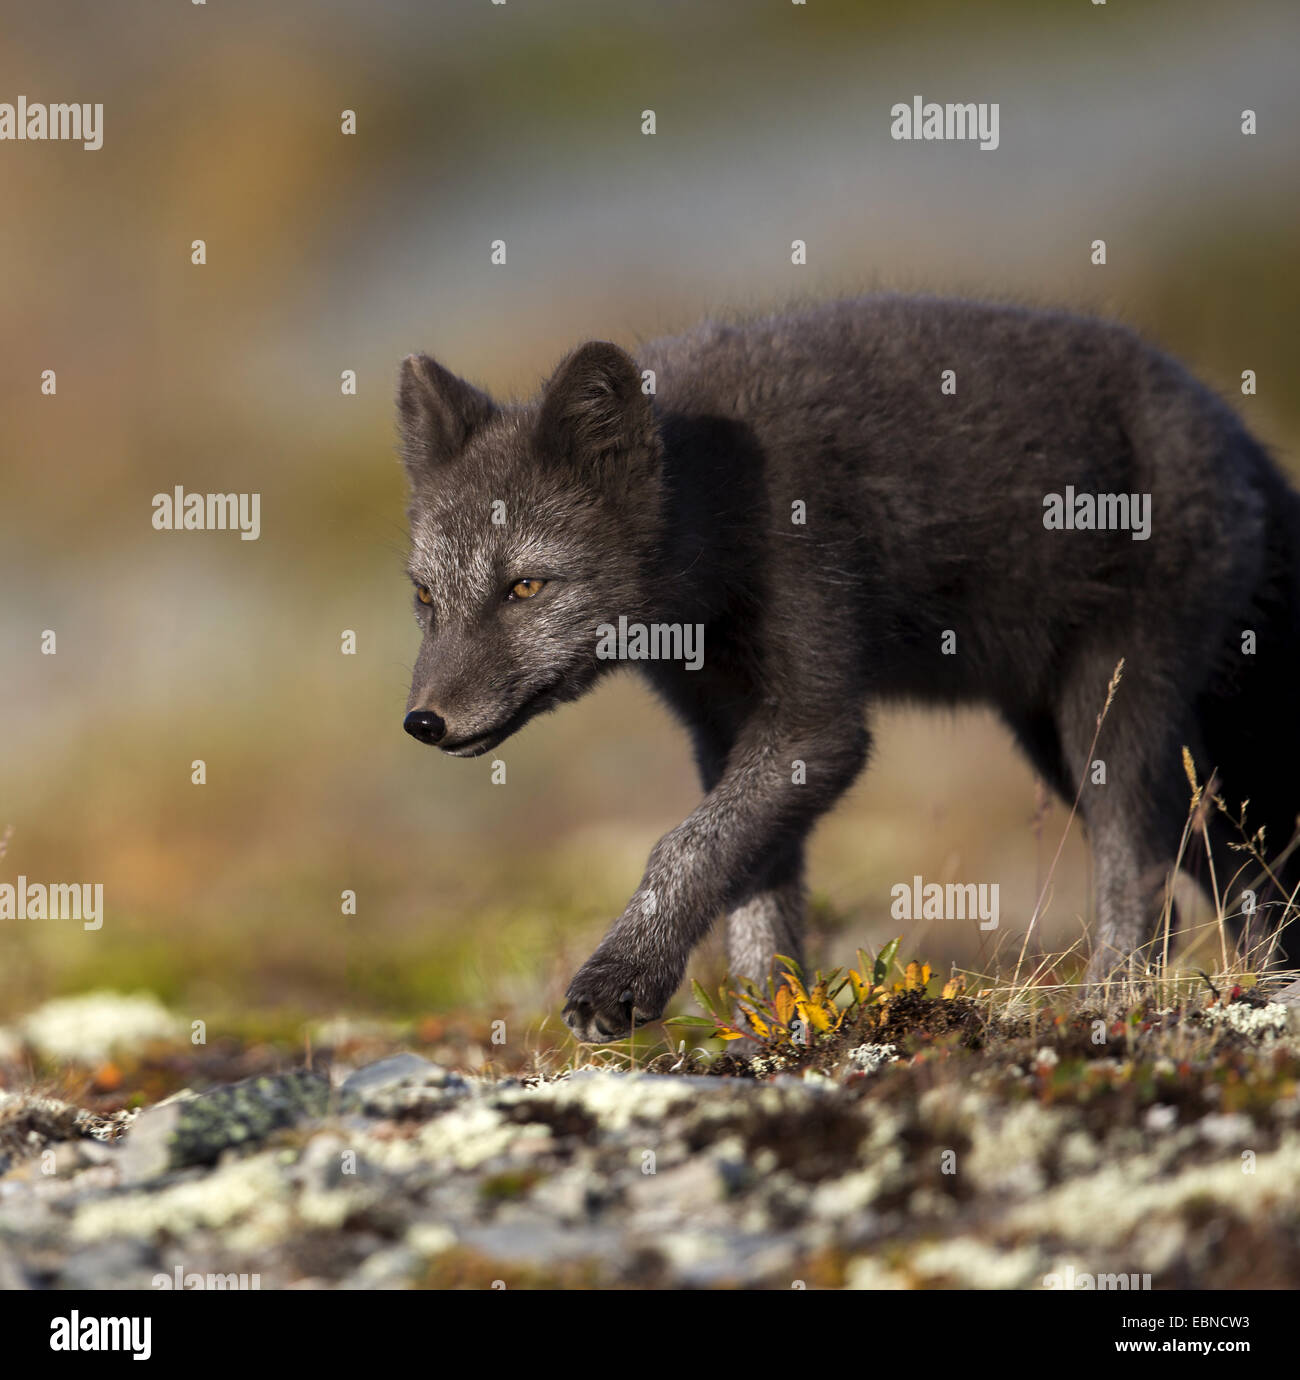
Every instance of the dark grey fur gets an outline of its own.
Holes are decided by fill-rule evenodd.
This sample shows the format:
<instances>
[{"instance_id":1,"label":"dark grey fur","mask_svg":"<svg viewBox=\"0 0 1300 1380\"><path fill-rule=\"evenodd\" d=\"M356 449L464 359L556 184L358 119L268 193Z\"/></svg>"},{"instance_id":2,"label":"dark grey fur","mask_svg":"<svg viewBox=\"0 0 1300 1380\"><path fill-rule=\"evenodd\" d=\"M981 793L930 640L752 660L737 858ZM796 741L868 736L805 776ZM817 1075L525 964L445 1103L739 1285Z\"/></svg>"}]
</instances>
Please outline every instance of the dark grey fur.
<instances>
[{"instance_id":1,"label":"dark grey fur","mask_svg":"<svg viewBox=\"0 0 1300 1380\"><path fill-rule=\"evenodd\" d=\"M1070 800L1087 771L1096 719L1117 661L1127 666L1095 754L1107 763L1108 785L1084 785L1081 809L1094 851L1098 926L1090 975L1101 978L1148 940L1187 813L1183 744L1234 805L1249 797L1251 820L1277 849L1291 838L1300 801L1300 501L1227 405L1127 329L1055 312L879 295L738 325L707 324L629 355L609 343L588 343L566 358L534 404L499 406L422 355L405 361L398 395L404 456L413 488L411 577L431 592L409 704L422 737L464 757L488 751L538 713L582 694L614 663L596 659L596 626L618 620L705 624L705 666L635 663L690 730L706 795L697 809L655 846L636 894L569 987L566 1020L583 1039L608 1039L660 1014L681 980L691 949L726 912L733 973L764 974L776 953L800 952L804 843L813 825L858 775L869 754L864 711L885 698L994 705L1049 784ZM1123 532L1045 530L1044 494L1078 492L1151 494L1150 540ZM505 597L523 576L549 581L534 599ZM956 396L940 393L941 371L956 370ZM641 370L655 371L657 396L645 396ZM1288 889L1300 882L1294 860L1280 878ZM795 501L806 504L806 526L791 523ZM942 652L944 631L956 632L956 655ZM1243 631L1256 633L1255 655L1243 655ZM504 525L491 522L493 500L504 501Z\"/></svg>"}]
</instances>

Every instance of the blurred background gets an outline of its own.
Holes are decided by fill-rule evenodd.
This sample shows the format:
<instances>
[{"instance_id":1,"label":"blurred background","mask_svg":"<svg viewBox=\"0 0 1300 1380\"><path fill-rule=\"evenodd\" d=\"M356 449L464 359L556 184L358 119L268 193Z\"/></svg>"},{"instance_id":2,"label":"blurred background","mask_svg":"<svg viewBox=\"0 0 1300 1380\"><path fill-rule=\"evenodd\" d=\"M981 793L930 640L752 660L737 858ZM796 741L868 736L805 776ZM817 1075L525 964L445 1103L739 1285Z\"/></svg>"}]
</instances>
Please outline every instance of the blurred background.
<instances>
[{"instance_id":1,"label":"blurred background","mask_svg":"<svg viewBox=\"0 0 1300 1380\"><path fill-rule=\"evenodd\" d=\"M403 567L405 491L393 447L391 394L400 357L421 348L498 394L529 394L567 348L594 336L630 346L705 315L884 287L1061 303L1128 320L1223 391L1294 474L1300 398L1294 386L1300 228L1298 7L1277 3L908 3L556 0L103 4L8 7L0 37L0 100L103 102L104 145L0 144L0 831L11 826L0 881L103 882L106 920L97 933L69 921L0 921L0 1016L91 986L142 987L211 1019L237 1012L520 1010L554 1021L564 984L635 887L649 849L699 798L685 738L634 679L623 676L503 746L509 784L491 785L491 758L456 763L418 746L400 730L417 636ZM912 878L999 882L1002 928L983 937L972 925L907 927L902 949L946 966L1012 963L1065 824L988 716L895 713L879 722L876 764L817 834L811 857L819 953L829 963L895 935L889 888ZM893 142L889 107L913 97L1001 104L1001 147ZM151 497L174 488L262 494L262 537L153 531ZM1091 914L1085 854L1072 830L1033 949L1069 947ZM705 980L723 970L716 943L692 967ZM1244 368L1258 371L1259 396L1239 396ZM794 238L808 242L807 267L789 263ZM1258 111L1259 133L1242 137L1243 109ZM1108 265L1089 262L1095 238L1107 240ZM40 393L44 369L57 371L57 396ZM658 134L641 135L642 110L656 111Z\"/></svg>"}]
</instances>

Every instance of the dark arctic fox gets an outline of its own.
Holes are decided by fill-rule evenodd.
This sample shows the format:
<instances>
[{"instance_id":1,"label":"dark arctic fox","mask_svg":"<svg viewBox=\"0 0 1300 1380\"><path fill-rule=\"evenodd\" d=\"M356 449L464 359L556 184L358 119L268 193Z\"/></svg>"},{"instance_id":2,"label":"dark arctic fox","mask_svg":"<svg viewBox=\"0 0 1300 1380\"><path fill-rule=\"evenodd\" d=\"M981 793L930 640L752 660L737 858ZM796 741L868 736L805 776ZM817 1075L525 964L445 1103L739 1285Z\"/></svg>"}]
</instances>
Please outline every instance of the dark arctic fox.
<instances>
[{"instance_id":1,"label":"dark arctic fox","mask_svg":"<svg viewBox=\"0 0 1300 1380\"><path fill-rule=\"evenodd\" d=\"M628 354L610 343L587 343L565 358L535 403L499 405L422 354L404 361L399 388L400 433L410 482L414 608L424 630L404 726L417 739L464 758L489 751L539 713L579 696L616 663L610 629L662 628L703 628L703 665L662 658L634 663L690 730L705 794L697 810L656 844L635 895L568 988L565 1019L582 1039L607 1040L660 1015L682 979L690 951L725 912L732 974L765 976L775 954L800 955L805 838L868 760L866 709L885 698L994 705L1047 783L1080 805L1094 855L1098 921L1089 976L1101 979L1148 941L1187 816L1183 745L1234 810L1244 801L1274 852L1292 837L1300 801L1300 501L1227 405L1128 329L1059 313L950 301L875 295L739 325L709 323ZM1124 675L1094 751L1097 716L1120 658ZM1287 892L1300 883L1299 853L1277 876ZM1212 842L1231 837L1219 811L1209 811ZM1295 964L1300 946L1283 936L1283 952Z\"/></svg>"}]
</instances>

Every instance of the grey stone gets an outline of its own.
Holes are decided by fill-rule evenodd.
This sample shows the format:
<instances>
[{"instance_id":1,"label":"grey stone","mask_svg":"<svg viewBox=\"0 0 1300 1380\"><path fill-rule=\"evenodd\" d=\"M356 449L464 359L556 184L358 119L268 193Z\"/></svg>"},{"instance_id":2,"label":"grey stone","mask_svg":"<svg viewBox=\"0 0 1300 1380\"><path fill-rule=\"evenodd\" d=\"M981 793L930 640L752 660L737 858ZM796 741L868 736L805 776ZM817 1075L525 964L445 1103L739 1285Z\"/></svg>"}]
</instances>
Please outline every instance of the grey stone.
<instances>
[{"instance_id":1,"label":"grey stone","mask_svg":"<svg viewBox=\"0 0 1300 1380\"><path fill-rule=\"evenodd\" d=\"M287 1074L258 1076L186 1099L159 1105L140 1114L129 1135L121 1166L124 1180L136 1181L185 1166L215 1163L225 1149L258 1146L276 1131L325 1114L331 1103L331 1086L326 1076L302 1069Z\"/></svg>"},{"instance_id":2,"label":"grey stone","mask_svg":"<svg viewBox=\"0 0 1300 1380\"><path fill-rule=\"evenodd\" d=\"M1293 1008L1288 1016L1294 1017L1300 1006L1300 979L1288 984L1275 993L1270 994L1269 1000ZM1290 1028L1294 1030L1297 1022L1293 1019L1290 1022Z\"/></svg>"},{"instance_id":3,"label":"grey stone","mask_svg":"<svg viewBox=\"0 0 1300 1380\"><path fill-rule=\"evenodd\" d=\"M345 1096L371 1092L406 1082L417 1077L434 1076L445 1071L437 1065L411 1052L402 1052L357 1069L344 1080L341 1091Z\"/></svg>"},{"instance_id":4,"label":"grey stone","mask_svg":"<svg viewBox=\"0 0 1300 1380\"><path fill-rule=\"evenodd\" d=\"M502 1262L524 1262L541 1265L562 1261L591 1258L615 1261L622 1252L622 1232L615 1227L567 1227L535 1221L524 1223L477 1225L468 1226L458 1233L462 1244Z\"/></svg>"},{"instance_id":5,"label":"grey stone","mask_svg":"<svg viewBox=\"0 0 1300 1380\"><path fill-rule=\"evenodd\" d=\"M172 1102L145 1109L139 1114L123 1148L108 1151L116 1156L122 1182L135 1183L154 1178L166 1172L171 1164L172 1138L180 1116L181 1102Z\"/></svg>"},{"instance_id":6,"label":"grey stone","mask_svg":"<svg viewBox=\"0 0 1300 1380\"><path fill-rule=\"evenodd\" d=\"M428 1117L472 1092L471 1085L460 1075L408 1052L392 1056L357 1070L345 1080L340 1091L340 1109L346 1113L359 1113L376 1117L413 1116Z\"/></svg>"},{"instance_id":7,"label":"grey stone","mask_svg":"<svg viewBox=\"0 0 1300 1380\"><path fill-rule=\"evenodd\" d=\"M94 1290L147 1287L157 1268L150 1264L151 1254L143 1243L125 1237L84 1246L67 1256L60 1273L59 1284L63 1288Z\"/></svg>"}]
</instances>

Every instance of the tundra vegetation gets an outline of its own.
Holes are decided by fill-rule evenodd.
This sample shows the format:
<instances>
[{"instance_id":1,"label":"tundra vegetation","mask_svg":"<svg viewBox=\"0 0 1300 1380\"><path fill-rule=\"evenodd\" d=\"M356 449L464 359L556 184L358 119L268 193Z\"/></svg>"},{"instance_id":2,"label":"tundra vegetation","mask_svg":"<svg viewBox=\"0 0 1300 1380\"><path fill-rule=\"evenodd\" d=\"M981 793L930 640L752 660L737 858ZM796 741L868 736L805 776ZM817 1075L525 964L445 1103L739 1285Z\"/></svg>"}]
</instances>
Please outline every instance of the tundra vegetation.
<instances>
[{"instance_id":1,"label":"tundra vegetation","mask_svg":"<svg viewBox=\"0 0 1300 1380\"><path fill-rule=\"evenodd\" d=\"M177 1277L212 1287L492 1287L973 1287L1295 1287L1300 1281L1300 1030L1286 976L1267 971L1223 903L1268 862L1261 839L1240 820L1233 856L1217 860L1214 915L1175 953L1168 913L1145 972L1084 984L1084 935L1067 951L1045 953L1033 944L1070 820L1022 930L1004 929L985 966L936 970L899 934L839 965L806 970L788 955L763 981L700 970L672 1016L610 1047L580 1046L561 1025L554 1006L471 1003L397 1019L361 1012L326 1020L256 1006L196 1024L193 999L103 991L46 1000L0 1029L0 1285L173 1288ZM1225 808L1189 758L1186 846ZM823 900L811 907L824 947L852 922Z\"/></svg>"},{"instance_id":2,"label":"tundra vegetation","mask_svg":"<svg viewBox=\"0 0 1300 1380\"><path fill-rule=\"evenodd\" d=\"M527 1034L495 1044L501 1021L475 1010L398 1022L359 1018L303 1023L252 1019L196 1046L184 1021L151 996L102 993L48 1002L0 1033L0 1282L13 1286L174 1287L174 1278L359 1287L888 1287L1055 1288L1065 1281L1138 1280L1137 1288L1300 1285L1300 1031L1291 1006L1269 999L1248 964L1127 979L1101 1000L1076 984L1078 955L1048 955L1003 979L968 971L937 974L893 940L842 969L805 973L791 961L776 979L693 986L695 1007L614 1047L577 1046L552 1016L505 1024Z\"/></svg>"}]
</instances>

